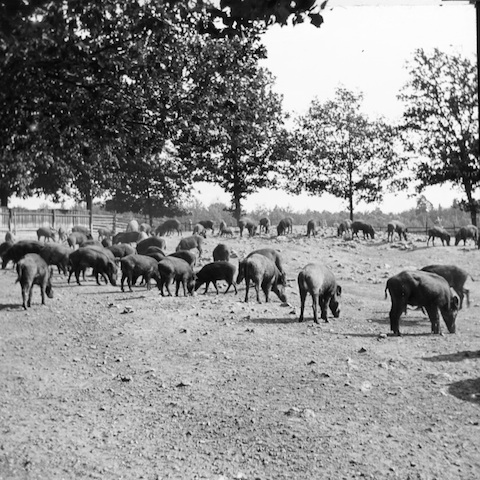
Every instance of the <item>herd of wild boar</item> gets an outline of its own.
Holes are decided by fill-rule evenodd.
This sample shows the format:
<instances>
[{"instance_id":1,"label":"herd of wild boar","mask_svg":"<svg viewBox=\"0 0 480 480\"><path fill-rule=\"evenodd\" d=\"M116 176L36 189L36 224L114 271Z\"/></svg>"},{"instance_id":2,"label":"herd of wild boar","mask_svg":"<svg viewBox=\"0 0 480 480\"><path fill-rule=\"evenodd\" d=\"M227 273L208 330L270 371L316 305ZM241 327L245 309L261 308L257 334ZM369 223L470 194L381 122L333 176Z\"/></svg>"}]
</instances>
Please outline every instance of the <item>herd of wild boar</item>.
<instances>
[{"instance_id":1,"label":"herd of wild boar","mask_svg":"<svg viewBox=\"0 0 480 480\"><path fill-rule=\"evenodd\" d=\"M73 274L78 285L85 279L86 270L90 268L98 285L101 280L116 286L119 270L121 274L120 288L124 291L126 282L129 292L140 278L147 289L151 289L151 280L155 281L162 296L171 296L170 286L174 284L177 297L181 287L184 296L191 295L204 284L206 294L211 282L218 295L217 281L225 281L227 285L226 293L232 288L237 294L237 285L245 280L245 303L249 300L249 287L254 286L257 301L261 302L260 289L268 302L272 290L282 302L287 303L285 291L287 283L280 253L271 247L255 250L239 261L238 268L230 262L231 251L227 244L219 243L213 251L213 261L196 269L197 258L202 256L204 239L209 229L213 235L216 227L213 221L202 221L192 227L192 235L181 238L174 253L166 254L165 236L175 233L180 237L182 230L180 222L174 219L164 222L154 230L148 225L132 220L125 231L114 235L106 228L98 228L98 240L94 240L88 227L74 226L71 232L42 227L37 230L38 241L16 241L9 231L0 247L3 270L11 262L16 266L17 280L20 284L24 309L31 306L32 290L34 284L40 286L42 305L46 296L53 298L52 279L54 266L71 281ZM454 265L429 265L420 270L404 271L387 279L385 297L389 293L391 299L390 328L395 335L400 335L399 320L409 305L422 308L430 318L432 333L440 333L439 311L450 333L454 333L457 313L462 308L464 296L469 306L469 292L465 285L470 274ZM301 303L299 322L304 320L305 303L308 295L312 297L314 322L318 323L318 306L323 321L327 322L328 308L335 318L341 313L339 301L342 291L333 273L326 265L311 262L298 273L298 285ZM364 238L375 238L375 231L372 225L363 222L344 220L337 228L338 236L363 234ZM237 222L241 237L245 230L251 237L258 232L269 234L271 221L266 217L257 222L244 216ZM387 241L393 241L395 234L406 241L408 231L404 224L394 220L387 224ZM455 245L468 239L478 242L478 230L474 225L460 228L455 237ZM434 227L428 231L427 244L439 237L443 244L450 245L450 236L444 228ZM277 235L285 235L293 232L293 219L286 216L277 226ZM234 236L233 230L221 221L216 234L220 237ZM307 237L317 235L318 223L311 219L307 225Z\"/></svg>"}]
</instances>

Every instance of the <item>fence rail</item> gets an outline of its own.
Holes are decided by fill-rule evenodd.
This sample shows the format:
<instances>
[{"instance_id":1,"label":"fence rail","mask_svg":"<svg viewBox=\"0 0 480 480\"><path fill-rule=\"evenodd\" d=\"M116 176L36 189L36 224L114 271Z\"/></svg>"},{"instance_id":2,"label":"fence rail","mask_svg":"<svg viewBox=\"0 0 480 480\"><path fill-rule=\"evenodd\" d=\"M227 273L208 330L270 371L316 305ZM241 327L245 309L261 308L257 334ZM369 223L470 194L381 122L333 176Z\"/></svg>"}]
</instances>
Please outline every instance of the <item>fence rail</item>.
<instances>
[{"instance_id":1,"label":"fence rail","mask_svg":"<svg viewBox=\"0 0 480 480\"><path fill-rule=\"evenodd\" d=\"M132 218L130 216L113 213L94 214L86 210L64 210L60 209L50 210L34 210L10 209L0 206L0 243L6 232L10 231L18 237L35 237L38 227L51 227L57 230L61 227L66 231L71 231L72 227L78 225L88 227L95 237L98 228L103 227L110 229L114 234L125 230L128 223ZM191 231L198 220L189 218L180 219L184 232ZM419 227L408 227L408 232L413 234L428 235L428 230L432 225ZM453 226L445 228L453 237L460 226ZM377 232L386 232L386 225L373 225ZM148 219L137 216L137 221L148 223ZM165 219L155 219L155 225L162 223Z\"/></svg>"}]
</instances>

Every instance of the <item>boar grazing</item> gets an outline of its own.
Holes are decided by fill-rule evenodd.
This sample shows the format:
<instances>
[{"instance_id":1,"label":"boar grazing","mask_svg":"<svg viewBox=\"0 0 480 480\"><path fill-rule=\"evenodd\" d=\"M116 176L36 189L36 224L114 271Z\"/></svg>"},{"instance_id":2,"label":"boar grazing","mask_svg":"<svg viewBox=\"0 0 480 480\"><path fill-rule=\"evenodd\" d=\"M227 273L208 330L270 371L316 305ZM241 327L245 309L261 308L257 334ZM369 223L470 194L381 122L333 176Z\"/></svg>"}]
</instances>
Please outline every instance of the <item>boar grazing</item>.
<instances>
[{"instance_id":1,"label":"boar grazing","mask_svg":"<svg viewBox=\"0 0 480 480\"><path fill-rule=\"evenodd\" d=\"M75 246L81 247L89 240L93 238L89 234L88 236L81 232L72 232L67 238L67 242L70 247L74 249L77 247Z\"/></svg>"},{"instance_id":2,"label":"boar grazing","mask_svg":"<svg viewBox=\"0 0 480 480\"><path fill-rule=\"evenodd\" d=\"M318 306L320 306L321 316L324 322L328 322L327 315L328 306L334 317L338 319L340 312L338 297L341 295L341 287L337 284L333 273L325 265L310 263L301 270L298 276L298 282L301 304L301 309L299 323L304 320L305 301L308 293L312 296L314 322L318 324Z\"/></svg>"},{"instance_id":3,"label":"boar grazing","mask_svg":"<svg viewBox=\"0 0 480 480\"><path fill-rule=\"evenodd\" d=\"M182 259L186 261L192 268L196 265L197 257L195 253L190 250L179 250L177 251L172 253L168 255L170 257L174 257Z\"/></svg>"},{"instance_id":4,"label":"boar grazing","mask_svg":"<svg viewBox=\"0 0 480 480\"><path fill-rule=\"evenodd\" d=\"M337 236L341 237L342 236L347 233L352 229L352 221L349 219L345 219L347 220L342 221L338 227L337 230Z\"/></svg>"},{"instance_id":5,"label":"boar grazing","mask_svg":"<svg viewBox=\"0 0 480 480\"><path fill-rule=\"evenodd\" d=\"M264 234L268 234L270 229L271 223L269 218L267 217L262 217L259 221L259 230L261 234L263 230Z\"/></svg>"},{"instance_id":6,"label":"boar grazing","mask_svg":"<svg viewBox=\"0 0 480 480\"><path fill-rule=\"evenodd\" d=\"M55 243L49 243L44 246L39 253L39 254L45 261L48 265L53 265L57 267L59 273L66 275L68 270L69 260L70 253L72 252L70 248L64 245Z\"/></svg>"},{"instance_id":7,"label":"boar grazing","mask_svg":"<svg viewBox=\"0 0 480 480\"><path fill-rule=\"evenodd\" d=\"M312 219L308 221L307 226L307 237L310 237L311 235L316 236L317 232L317 222L314 220Z\"/></svg>"},{"instance_id":8,"label":"boar grazing","mask_svg":"<svg viewBox=\"0 0 480 480\"><path fill-rule=\"evenodd\" d=\"M198 223L193 228L193 235L200 235L206 238L206 231L204 226Z\"/></svg>"},{"instance_id":9,"label":"boar grazing","mask_svg":"<svg viewBox=\"0 0 480 480\"><path fill-rule=\"evenodd\" d=\"M153 236L155 237L150 237L140 241L137 245L136 248L138 254L145 254L145 253L149 247L157 247L163 250L167 249L166 248L166 242L164 238Z\"/></svg>"},{"instance_id":10,"label":"boar grazing","mask_svg":"<svg viewBox=\"0 0 480 480\"><path fill-rule=\"evenodd\" d=\"M58 229L58 238L60 242L65 242L67 239L67 233L64 227L62 226L61 225Z\"/></svg>"},{"instance_id":11,"label":"boar grazing","mask_svg":"<svg viewBox=\"0 0 480 480\"><path fill-rule=\"evenodd\" d=\"M42 305L45 305L45 294L50 298L53 298L53 293L51 280L53 274L52 269L48 267L47 263L38 254L32 253L26 255L17 262L17 271L18 277L15 283L20 282L23 302L23 307L25 310L32 305L31 304L33 285L39 285L41 290Z\"/></svg>"},{"instance_id":12,"label":"boar grazing","mask_svg":"<svg viewBox=\"0 0 480 480\"><path fill-rule=\"evenodd\" d=\"M434 242L435 238L440 238L444 247L445 243L449 246L450 246L450 240L451 238L448 232L442 227L434 226L428 230L428 234L427 245L428 246L430 240L432 240L432 244L434 247Z\"/></svg>"},{"instance_id":13,"label":"boar grazing","mask_svg":"<svg viewBox=\"0 0 480 480\"><path fill-rule=\"evenodd\" d=\"M459 297L460 300L459 309L461 309L463 305L463 298L466 297L468 307L470 306L469 289L465 288L465 284L469 278L473 280L470 274L466 271L454 265L430 265L420 269L423 271L434 273L441 276L448 282L449 286L453 288Z\"/></svg>"},{"instance_id":14,"label":"boar grazing","mask_svg":"<svg viewBox=\"0 0 480 480\"><path fill-rule=\"evenodd\" d=\"M285 217L284 219L280 220L279 224L277 226L277 232L278 236L287 234L293 232L293 219L290 217Z\"/></svg>"},{"instance_id":15,"label":"boar grazing","mask_svg":"<svg viewBox=\"0 0 480 480\"><path fill-rule=\"evenodd\" d=\"M234 235L232 228L225 226L221 226L219 230L219 233L221 237L226 236L224 237L228 236L233 237Z\"/></svg>"},{"instance_id":16,"label":"boar grazing","mask_svg":"<svg viewBox=\"0 0 480 480\"><path fill-rule=\"evenodd\" d=\"M402 236L406 242L407 238L406 234L408 230L404 223L401 222L396 220L391 220L387 225L387 241L393 241L394 235L396 233L398 234L399 238L399 240L402 240Z\"/></svg>"},{"instance_id":17,"label":"boar grazing","mask_svg":"<svg viewBox=\"0 0 480 480\"><path fill-rule=\"evenodd\" d=\"M206 284L204 293L206 295L210 282L214 284L217 294L219 293L216 281L223 280L227 282L228 286L224 293L227 293L232 285L237 295L237 287L234 278L236 271L236 266L226 261L216 261L203 266L200 271L196 273L195 292L201 285Z\"/></svg>"},{"instance_id":18,"label":"boar grazing","mask_svg":"<svg viewBox=\"0 0 480 480\"><path fill-rule=\"evenodd\" d=\"M375 235L375 233L374 229L372 225L364 222L358 221L354 221L351 226L352 232L352 236L356 235L358 239L358 232L362 230L364 239L369 238L374 239Z\"/></svg>"},{"instance_id":19,"label":"boar grazing","mask_svg":"<svg viewBox=\"0 0 480 480\"><path fill-rule=\"evenodd\" d=\"M248 297L251 280L255 286L257 302L261 304L260 295L260 287L265 294L266 302L268 302L270 290L274 292L282 302L286 303L285 287L281 282L282 276L280 272L273 261L263 255L257 253L251 255L243 260L239 264L239 269L237 279L237 285L245 278L246 287L245 302L248 302Z\"/></svg>"},{"instance_id":20,"label":"boar grazing","mask_svg":"<svg viewBox=\"0 0 480 480\"><path fill-rule=\"evenodd\" d=\"M474 241L475 245L477 243L478 233L478 229L476 226L472 225L467 225L469 226L462 227L459 229L455 236L455 246L457 246L462 239L464 243L464 247L466 244L466 240L470 238Z\"/></svg>"},{"instance_id":21,"label":"boar grazing","mask_svg":"<svg viewBox=\"0 0 480 480\"><path fill-rule=\"evenodd\" d=\"M160 286L161 295L164 296L164 285L166 289L169 297L171 294L169 286L174 280L176 284L176 288L175 295L178 296L180 286L182 284L184 296L188 294L193 294L195 286L195 275L192 268L185 260L175 257L169 256L158 262L158 269L161 277Z\"/></svg>"},{"instance_id":22,"label":"boar grazing","mask_svg":"<svg viewBox=\"0 0 480 480\"><path fill-rule=\"evenodd\" d=\"M4 269L11 260L15 264L24 256L30 253L34 253L39 254L43 247L44 247L44 243L37 241L33 241L23 240L15 243L5 250L2 256L2 269Z\"/></svg>"},{"instance_id":23,"label":"boar grazing","mask_svg":"<svg viewBox=\"0 0 480 480\"><path fill-rule=\"evenodd\" d=\"M210 220L202 220L197 223L203 226L205 230L211 230L213 236L214 232L214 222Z\"/></svg>"},{"instance_id":24,"label":"boar grazing","mask_svg":"<svg viewBox=\"0 0 480 480\"><path fill-rule=\"evenodd\" d=\"M136 251L134 247L128 244L119 243L108 247L105 247L113 253L114 257L118 258L122 258L128 255L130 255L136 253Z\"/></svg>"},{"instance_id":25,"label":"boar grazing","mask_svg":"<svg viewBox=\"0 0 480 480\"><path fill-rule=\"evenodd\" d=\"M43 236L45 242L48 241L53 240L54 242L56 241L57 231L54 229L50 227L41 227L37 229L37 237L39 242Z\"/></svg>"},{"instance_id":26,"label":"boar grazing","mask_svg":"<svg viewBox=\"0 0 480 480\"><path fill-rule=\"evenodd\" d=\"M70 254L69 264L71 269L68 280L69 284L72 274L74 273L78 285L80 285L80 273L91 267L96 278L97 284L100 285L99 278L100 274L107 284L109 280L112 286L116 286L117 267L115 261L110 257L111 252L106 248L107 252L96 250L98 249L87 247L82 247Z\"/></svg>"},{"instance_id":27,"label":"boar grazing","mask_svg":"<svg viewBox=\"0 0 480 480\"><path fill-rule=\"evenodd\" d=\"M224 261L228 262L230 259L230 249L226 244L220 243L214 248L213 253L213 258L214 262L220 261Z\"/></svg>"},{"instance_id":28,"label":"boar grazing","mask_svg":"<svg viewBox=\"0 0 480 480\"><path fill-rule=\"evenodd\" d=\"M256 234L257 227L257 223L253 220L248 217L243 217L239 219L237 224L240 230L240 237L243 237L243 230L246 229L249 233L250 238Z\"/></svg>"},{"instance_id":29,"label":"boar grazing","mask_svg":"<svg viewBox=\"0 0 480 480\"><path fill-rule=\"evenodd\" d=\"M264 256L273 261L280 273L279 281L282 285L286 286L286 274L284 269L282 259L279 251L270 248L264 248L253 251L247 257L247 258L255 254L259 254Z\"/></svg>"},{"instance_id":30,"label":"boar grazing","mask_svg":"<svg viewBox=\"0 0 480 480\"><path fill-rule=\"evenodd\" d=\"M160 288L161 282L158 266L158 262L156 259L146 255L133 254L122 258L121 261L121 269L122 273L121 286L122 293L124 290L124 283L126 278L129 291L133 291L132 288L138 278L142 277L146 284L147 290L151 289L150 283L150 279L155 279Z\"/></svg>"},{"instance_id":31,"label":"boar grazing","mask_svg":"<svg viewBox=\"0 0 480 480\"><path fill-rule=\"evenodd\" d=\"M177 235L181 235L182 231L181 224L178 220L174 219L169 219L164 222L155 229L155 234L158 236L163 236L168 235L176 231Z\"/></svg>"},{"instance_id":32,"label":"boar grazing","mask_svg":"<svg viewBox=\"0 0 480 480\"><path fill-rule=\"evenodd\" d=\"M198 248L200 258L203 252L202 246L204 239L198 235L191 235L193 236L186 237L181 240L177 246L176 249L177 252L181 250L190 250L196 248Z\"/></svg>"},{"instance_id":33,"label":"boar grazing","mask_svg":"<svg viewBox=\"0 0 480 480\"><path fill-rule=\"evenodd\" d=\"M113 237L112 241L113 245L120 243L138 243L143 240L147 237L145 233L146 232L133 231L123 232L118 233Z\"/></svg>"},{"instance_id":34,"label":"boar grazing","mask_svg":"<svg viewBox=\"0 0 480 480\"><path fill-rule=\"evenodd\" d=\"M420 271L403 271L387 280L385 292L385 299L387 296L387 289L390 295L392 303L390 313L390 327L395 335L400 335L399 324L399 320L401 316L406 310L408 305L419 307L423 307L428 314L431 324L432 333L437 334L441 333L439 318L439 309L450 333L455 333L455 322L459 307L459 298L452 291L447 281L442 277L434 273L418 270Z\"/></svg>"}]
</instances>

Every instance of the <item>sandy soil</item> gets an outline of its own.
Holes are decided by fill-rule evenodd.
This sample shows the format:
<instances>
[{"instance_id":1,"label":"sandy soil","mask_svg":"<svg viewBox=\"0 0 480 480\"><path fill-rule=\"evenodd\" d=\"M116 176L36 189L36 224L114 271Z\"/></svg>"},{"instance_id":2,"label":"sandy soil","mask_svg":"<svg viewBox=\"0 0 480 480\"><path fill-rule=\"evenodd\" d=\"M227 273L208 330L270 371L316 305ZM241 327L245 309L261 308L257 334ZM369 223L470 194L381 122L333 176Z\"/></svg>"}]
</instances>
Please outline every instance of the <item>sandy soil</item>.
<instances>
[{"instance_id":1,"label":"sandy soil","mask_svg":"<svg viewBox=\"0 0 480 480\"><path fill-rule=\"evenodd\" d=\"M133 293L122 293L119 287L97 286L91 277L80 287L56 274L54 284L55 298L41 307L38 286L34 291L32 308L25 312L21 306L20 288L12 268L0 272L0 479L354 479L480 479L480 251L472 247L426 247L425 237L389 244L384 239L344 241L327 234L308 240L300 226L292 236L222 239L240 256L262 246L272 246L282 251L289 279L287 293L290 306L285 306L273 295L271 303L244 302L244 284L238 293L197 295L193 297L162 298L156 288L136 287ZM384 298L385 279L405 268L419 268L430 263L452 263L468 270L478 280L471 284L472 305L458 313L456 334L438 335L431 335L429 320L419 311L410 310L401 322L402 337L388 336L390 300ZM312 322L310 298L307 305L307 322L298 323L299 299L296 278L300 269L312 260L329 264L343 289L341 318L317 325ZM208 237L202 263L208 263L219 238ZM173 251L179 237L167 238L167 252Z\"/></svg>"}]
</instances>

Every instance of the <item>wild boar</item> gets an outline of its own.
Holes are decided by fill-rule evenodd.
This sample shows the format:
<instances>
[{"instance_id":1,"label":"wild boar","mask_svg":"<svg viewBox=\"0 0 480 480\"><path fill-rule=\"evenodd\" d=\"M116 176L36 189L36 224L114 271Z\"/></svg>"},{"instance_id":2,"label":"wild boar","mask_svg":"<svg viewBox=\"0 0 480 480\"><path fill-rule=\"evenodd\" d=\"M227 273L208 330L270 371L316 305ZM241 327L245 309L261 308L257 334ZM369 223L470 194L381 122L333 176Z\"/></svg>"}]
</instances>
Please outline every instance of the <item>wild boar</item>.
<instances>
[{"instance_id":1,"label":"wild boar","mask_svg":"<svg viewBox=\"0 0 480 480\"><path fill-rule=\"evenodd\" d=\"M401 316L406 310L408 305L419 307L423 307L427 313L430 320L432 333L437 334L441 333L439 318L439 309L450 333L455 333L456 328L455 324L460 302L458 296L453 291L446 280L437 274L419 270L420 271L403 271L387 280L385 292L385 298L387 298L387 291L389 292L392 304L389 316L391 331L396 335L400 336L399 321Z\"/></svg>"},{"instance_id":2,"label":"wild boar","mask_svg":"<svg viewBox=\"0 0 480 480\"><path fill-rule=\"evenodd\" d=\"M393 241L394 235L396 233L398 234L399 238L399 240L402 240L402 236L405 241L407 241L407 237L406 233L408 233L408 230L404 223L401 222L397 220L391 220L387 225L387 241Z\"/></svg>"},{"instance_id":3,"label":"wild boar","mask_svg":"<svg viewBox=\"0 0 480 480\"><path fill-rule=\"evenodd\" d=\"M33 285L39 285L41 290L42 305L45 305L45 294L50 298L53 298L53 291L51 282L53 274L52 269L48 267L47 263L37 254L31 253L26 255L17 262L17 278L16 283L19 282L21 286L22 297L23 301L23 308L31 307L31 304Z\"/></svg>"},{"instance_id":4,"label":"wild boar","mask_svg":"<svg viewBox=\"0 0 480 480\"><path fill-rule=\"evenodd\" d=\"M286 217L282 219L281 219L278 225L277 226L277 232L278 236L287 234L293 232L293 221L292 217Z\"/></svg>"},{"instance_id":5,"label":"wild boar","mask_svg":"<svg viewBox=\"0 0 480 480\"><path fill-rule=\"evenodd\" d=\"M299 323L304 320L305 301L308 293L312 296L314 322L318 324L318 306L320 306L321 316L324 322L328 322L327 313L328 306L334 317L338 318L340 314L340 310L338 297L340 297L342 292L341 288L337 283L334 275L329 268L324 265L316 263L310 263L301 270L298 275L298 282L301 304L301 309Z\"/></svg>"},{"instance_id":6,"label":"wild boar","mask_svg":"<svg viewBox=\"0 0 480 480\"><path fill-rule=\"evenodd\" d=\"M116 286L117 266L114 260L106 252L98 251L97 249L86 247L81 247L78 249L71 253L69 261L70 265L70 272L68 282L69 284L72 275L74 272L76 278L77 284L80 285L80 273L91 267L96 278L96 283L100 286L99 277L100 274L107 284L109 280L112 286Z\"/></svg>"},{"instance_id":7,"label":"wild boar","mask_svg":"<svg viewBox=\"0 0 480 480\"><path fill-rule=\"evenodd\" d=\"M358 232L362 230L364 239L369 238L374 239L375 235L375 231L372 225L371 224L360 221L354 221L351 226L352 232L352 236L356 235L358 239Z\"/></svg>"},{"instance_id":8,"label":"wild boar","mask_svg":"<svg viewBox=\"0 0 480 480\"><path fill-rule=\"evenodd\" d=\"M158 269L161 277L160 286L161 295L164 296L164 286L166 289L168 296L171 296L169 286L174 280L176 284L176 288L175 295L178 296L180 286L182 284L184 296L194 293L195 283L195 274L191 266L184 260L180 258L169 256L158 262Z\"/></svg>"},{"instance_id":9,"label":"wild boar","mask_svg":"<svg viewBox=\"0 0 480 480\"><path fill-rule=\"evenodd\" d=\"M214 249L212 254L214 262L221 261L227 261L227 263L230 259L230 249L226 244L220 243L214 248Z\"/></svg>"},{"instance_id":10,"label":"wild boar","mask_svg":"<svg viewBox=\"0 0 480 480\"><path fill-rule=\"evenodd\" d=\"M443 227L435 226L428 230L428 234L427 245L428 246L430 240L432 240L432 244L434 247L434 242L435 238L440 238L442 242L442 245L445 246L445 242L449 247L451 238L449 234Z\"/></svg>"},{"instance_id":11,"label":"wild boar","mask_svg":"<svg viewBox=\"0 0 480 480\"><path fill-rule=\"evenodd\" d=\"M191 235L193 236L186 237L181 240L176 248L177 253L180 250L190 250L196 248L199 252L200 258L203 252L202 246L204 239L198 235Z\"/></svg>"},{"instance_id":12,"label":"wild boar","mask_svg":"<svg viewBox=\"0 0 480 480\"><path fill-rule=\"evenodd\" d=\"M216 281L223 280L229 285L224 293L226 294L232 285L237 295L237 288L234 277L236 272L236 266L226 261L216 261L211 263L204 265L199 272L196 273L195 292L201 285L206 284L204 294L206 294L210 283L213 283L217 293L219 293Z\"/></svg>"},{"instance_id":13,"label":"wild boar","mask_svg":"<svg viewBox=\"0 0 480 480\"><path fill-rule=\"evenodd\" d=\"M158 260L146 255L133 254L122 258L120 262L121 264L122 277L121 282L121 290L124 291L124 283L126 279L129 291L133 291L132 288L138 278L142 276L146 285L148 291L151 288L150 281L153 277L160 289L161 280L158 268Z\"/></svg>"}]
</instances>

